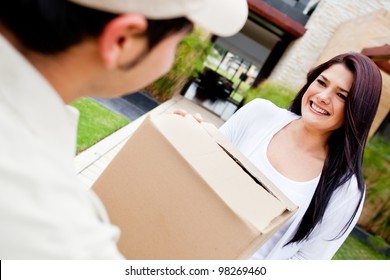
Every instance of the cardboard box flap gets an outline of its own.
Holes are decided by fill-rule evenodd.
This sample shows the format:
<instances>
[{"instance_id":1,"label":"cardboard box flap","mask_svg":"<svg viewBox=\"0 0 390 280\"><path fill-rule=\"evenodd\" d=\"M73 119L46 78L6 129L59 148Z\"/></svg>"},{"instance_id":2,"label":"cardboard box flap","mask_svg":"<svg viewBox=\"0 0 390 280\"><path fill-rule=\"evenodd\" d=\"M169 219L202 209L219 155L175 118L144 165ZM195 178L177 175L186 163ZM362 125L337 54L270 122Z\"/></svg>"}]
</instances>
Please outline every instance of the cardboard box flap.
<instances>
[{"instance_id":1,"label":"cardboard box flap","mask_svg":"<svg viewBox=\"0 0 390 280\"><path fill-rule=\"evenodd\" d=\"M215 126L209 123L202 123L203 127L208 133L222 148L228 155L240 165L243 170L272 195L286 204L288 211L295 211L298 207L268 179L259 169L254 166L252 162L245 157Z\"/></svg>"},{"instance_id":2,"label":"cardboard box flap","mask_svg":"<svg viewBox=\"0 0 390 280\"><path fill-rule=\"evenodd\" d=\"M230 208L234 212L258 231L264 233L273 230L279 223L274 219L285 214L289 216L296 206L280 193L272 183L259 176L255 169L232 145L228 147L227 140L222 141L223 136L216 128L211 130L209 125L206 130L204 125L200 125L191 117L184 118L173 114L165 114L161 115L149 117L145 122L151 122L155 127L172 145L180 154L214 191ZM237 158L241 166L241 168L237 168ZM225 152L221 153L222 145L224 148ZM212 130L213 137L209 137ZM253 175L248 177L248 172ZM194 141L197 145L193 145Z\"/></svg>"}]
</instances>

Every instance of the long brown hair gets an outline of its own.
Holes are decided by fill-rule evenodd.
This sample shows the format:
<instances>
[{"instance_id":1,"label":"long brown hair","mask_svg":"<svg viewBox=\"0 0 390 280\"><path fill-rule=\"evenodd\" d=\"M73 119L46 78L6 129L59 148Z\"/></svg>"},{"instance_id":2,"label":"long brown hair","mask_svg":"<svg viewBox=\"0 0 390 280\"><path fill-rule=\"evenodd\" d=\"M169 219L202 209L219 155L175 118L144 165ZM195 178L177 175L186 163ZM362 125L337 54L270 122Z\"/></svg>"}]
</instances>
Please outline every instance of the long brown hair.
<instances>
[{"instance_id":1,"label":"long brown hair","mask_svg":"<svg viewBox=\"0 0 390 280\"><path fill-rule=\"evenodd\" d=\"M328 141L329 152L325 160L320 179L315 192L308 208L304 215L297 231L294 236L286 245L290 243L303 241L308 237L315 227L322 219L332 195L336 190L355 175L357 179L358 188L361 194L359 204L357 205L353 215L335 239L347 230L348 226L352 223L364 194L365 185L362 173L362 169L363 155L370 128L376 114L380 98L382 87L382 79L381 74L377 66L367 57L361 54L351 52L336 56L311 70L307 75L307 81L290 105L289 110L301 116L301 106L303 96L310 85L323 71L335 64L344 64L353 74L353 83L346 100L344 116L344 125L332 133Z\"/></svg>"}]
</instances>

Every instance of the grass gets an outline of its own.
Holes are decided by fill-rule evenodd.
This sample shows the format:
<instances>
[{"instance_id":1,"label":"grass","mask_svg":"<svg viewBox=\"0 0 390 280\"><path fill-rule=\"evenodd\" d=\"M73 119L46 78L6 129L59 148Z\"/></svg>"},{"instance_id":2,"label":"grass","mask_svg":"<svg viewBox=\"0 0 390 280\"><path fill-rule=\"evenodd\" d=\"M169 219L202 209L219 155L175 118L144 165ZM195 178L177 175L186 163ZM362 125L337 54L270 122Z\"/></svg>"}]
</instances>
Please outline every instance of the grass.
<instances>
[{"instance_id":1,"label":"grass","mask_svg":"<svg viewBox=\"0 0 390 280\"><path fill-rule=\"evenodd\" d=\"M77 137L77 153L79 153L95 144L122 127L128 124L129 120L109 110L92 100L87 98L82 98L71 103L70 105L78 109L80 114Z\"/></svg>"},{"instance_id":2,"label":"grass","mask_svg":"<svg viewBox=\"0 0 390 280\"><path fill-rule=\"evenodd\" d=\"M340 248L333 258L333 260L390 260L390 258L387 257L374 250L374 249L362 242L357 238L353 236L349 236L344 243Z\"/></svg>"}]
</instances>

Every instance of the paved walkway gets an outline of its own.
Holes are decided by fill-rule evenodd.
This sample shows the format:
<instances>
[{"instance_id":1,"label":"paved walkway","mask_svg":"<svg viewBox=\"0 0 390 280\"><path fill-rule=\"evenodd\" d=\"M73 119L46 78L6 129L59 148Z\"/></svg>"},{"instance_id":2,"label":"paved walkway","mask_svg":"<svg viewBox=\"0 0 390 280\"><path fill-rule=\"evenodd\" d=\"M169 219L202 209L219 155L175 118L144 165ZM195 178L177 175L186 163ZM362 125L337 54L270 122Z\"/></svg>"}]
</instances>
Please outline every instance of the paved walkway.
<instances>
[{"instance_id":1,"label":"paved walkway","mask_svg":"<svg viewBox=\"0 0 390 280\"><path fill-rule=\"evenodd\" d=\"M136 92L131 94L122 96L118 98L108 99L92 98L96 101L108 109L130 120L135 120L156 107L161 104L161 103L148 95L148 94L140 92Z\"/></svg>"},{"instance_id":2,"label":"paved walkway","mask_svg":"<svg viewBox=\"0 0 390 280\"><path fill-rule=\"evenodd\" d=\"M176 96L169 100L156 107L156 108L117 131L75 157L75 165L78 176L87 188L91 187L96 180L123 146L146 117L150 114L173 113L174 110L179 109L183 109L190 113L200 113L205 121L213 123L217 128L225 122L220 117L203 107L190 101L190 100L182 96Z\"/></svg>"}]
</instances>

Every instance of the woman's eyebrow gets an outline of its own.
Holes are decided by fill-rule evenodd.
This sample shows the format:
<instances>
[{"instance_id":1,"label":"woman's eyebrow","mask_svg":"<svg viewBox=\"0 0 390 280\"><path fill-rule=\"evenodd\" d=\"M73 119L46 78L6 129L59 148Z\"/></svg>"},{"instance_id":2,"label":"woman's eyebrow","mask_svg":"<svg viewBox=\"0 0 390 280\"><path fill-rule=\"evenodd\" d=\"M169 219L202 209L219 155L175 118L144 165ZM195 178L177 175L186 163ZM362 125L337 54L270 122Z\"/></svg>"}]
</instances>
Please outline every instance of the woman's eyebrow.
<instances>
[{"instance_id":1,"label":"woman's eyebrow","mask_svg":"<svg viewBox=\"0 0 390 280\"><path fill-rule=\"evenodd\" d=\"M329 82L329 81L325 76L321 74L320 76L327 82Z\"/></svg>"},{"instance_id":2,"label":"woman's eyebrow","mask_svg":"<svg viewBox=\"0 0 390 280\"><path fill-rule=\"evenodd\" d=\"M344 89L340 87L339 86L339 90L345 93L349 93L349 91ZM329 82L329 79L327 78L325 78L327 77L321 74L320 76L327 82Z\"/></svg>"}]
</instances>

